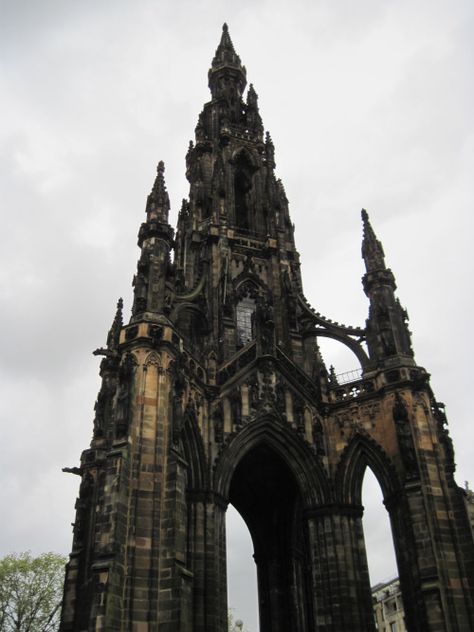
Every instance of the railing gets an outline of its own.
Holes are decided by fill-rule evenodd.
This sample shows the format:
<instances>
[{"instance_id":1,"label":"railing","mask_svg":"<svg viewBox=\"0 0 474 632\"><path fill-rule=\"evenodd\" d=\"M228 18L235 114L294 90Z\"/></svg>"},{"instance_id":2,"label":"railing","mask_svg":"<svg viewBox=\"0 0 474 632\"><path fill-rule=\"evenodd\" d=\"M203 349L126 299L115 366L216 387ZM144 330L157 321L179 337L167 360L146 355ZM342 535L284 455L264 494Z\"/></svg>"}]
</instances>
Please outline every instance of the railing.
<instances>
[{"instance_id":1,"label":"railing","mask_svg":"<svg viewBox=\"0 0 474 632\"><path fill-rule=\"evenodd\" d=\"M353 370L347 371L336 375L337 383L341 385L346 384L352 382L359 381L362 377L362 368L358 368Z\"/></svg>"}]
</instances>

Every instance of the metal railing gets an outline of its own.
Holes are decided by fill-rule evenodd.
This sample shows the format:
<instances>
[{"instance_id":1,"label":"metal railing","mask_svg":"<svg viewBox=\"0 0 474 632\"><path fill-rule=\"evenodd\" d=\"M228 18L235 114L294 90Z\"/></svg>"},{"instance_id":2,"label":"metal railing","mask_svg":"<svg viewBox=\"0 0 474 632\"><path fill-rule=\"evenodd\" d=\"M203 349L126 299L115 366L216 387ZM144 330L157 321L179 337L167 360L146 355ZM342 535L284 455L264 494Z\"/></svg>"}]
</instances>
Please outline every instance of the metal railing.
<instances>
[{"instance_id":1,"label":"metal railing","mask_svg":"<svg viewBox=\"0 0 474 632\"><path fill-rule=\"evenodd\" d=\"M337 383L341 385L346 384L352 382L359 381L362 377L362 368L359 368L352 370L340 373L341 374L336 374Z\"/></svg>"}]
</instances>

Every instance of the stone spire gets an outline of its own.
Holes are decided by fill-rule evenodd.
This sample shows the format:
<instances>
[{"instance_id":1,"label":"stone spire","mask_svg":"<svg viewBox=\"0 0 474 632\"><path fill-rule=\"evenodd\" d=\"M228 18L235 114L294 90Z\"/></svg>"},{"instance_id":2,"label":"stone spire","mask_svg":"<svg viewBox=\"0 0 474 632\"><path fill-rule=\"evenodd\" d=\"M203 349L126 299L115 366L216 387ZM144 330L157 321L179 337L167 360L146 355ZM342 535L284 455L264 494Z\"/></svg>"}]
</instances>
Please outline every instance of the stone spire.
<instances>
[{"instance_id":1,"label":"stone spire","mask_svg":"<svg viewBox=\"0 0 474 632\"><path fill-rule=\"evenodd\" d=\"M218 98L227 94L231 90L236 91L237 96L241 97L246 85L246 68L242 66L240 58L235 51L226 23L224 23L220 42L216 50L208 75L209 85L213 98Z\"/></svg>"},{"instance_id":2,"label":"stone spire","mask_svg":"<svg viewBox=\"0 0 474 632\"><path fill-rule=\"evenodd\" d=\"M246 119L247 127L260 137L263 137L263 125L258 106L258 96L254 88L253 84L250 84L247 92L246 115Z\"/></svg>"},{"instance_id":3,"label":"stone spire","mask_svg":"<svg viewBox=\"0 0 474 632\"><path fill-rule=\"evenodd\" d=\"M396 286L394 275L390 269L386 267L383 248L381 243L377 238L373 229L370 223L368 214L366 210L362 209L361 213L363 224L362 256L364 260L366 269L366 273L363 278L363 284L365 293L370 297L371 290L374 285L379 286L383 285L395 290Z\"/></svg>"},{"instance_id":4,"label":"stone spire","mask_svg":"<svg viewBox=\"0 0 474 632\"><path fill-rule=\"evenodd\" d=\"M385 270L386 268L383 248L381 242L377 239L369 220L368 212L362 208L361 213L363 224L362 256L365 262L367 272L373 272L377 270Z\"/></svg>"},{"instance_id":5,"label":"stone spire","mask_svg":"<svg viewBox=\"0 0 474 632\"><path fill-rule=\"evenodd\" d=\"M148 318L154 319L157 314L162 314L165 295L165 282L170 266L170 251L173 244L174 232L168 222L170 204L164 178L164 163L160 161L157 168L157 173L152 190L147 199L146 209L147 217L146 222L141 224L138 235L138 245L141 249L141 255L137 265L137 272L133 281L134 290L133 319L144 315Z\"/></svg>"},{"instance_id":6,"label":"stone spire","mask_svg":"<svg viewBox=\"0 0 474 632\"><path fill-rule=\"evenodd\" d=\"M167 223L170 207L170 203L168 194L165 183L164 174L165 169L163 161L159 161L157 168L157 173L152 190L148 197L146 206L147 220L149 222L156 220Z\"/></svg>"},{"instance_id":7,"label":"stone spire","mask_svg":"<svg viewBox=\"0 0 474 632\"><path fill-rule=\"evenodd\" d=\"M362 253L366 268L366 272L362 280L364 290L370 301L369 317L366 322L367 342L370 358L378 365L389 363L393 364L402 358L405 363L409 357L409 363L412 363L413 352L411 346L410 334L407 324L408 319L407 312L403 309L395 295L396 285L394 276L391 270L386 267L383 248L370 223L367 211L362 209L363 232Z\"/></svg>"}]
</instances>

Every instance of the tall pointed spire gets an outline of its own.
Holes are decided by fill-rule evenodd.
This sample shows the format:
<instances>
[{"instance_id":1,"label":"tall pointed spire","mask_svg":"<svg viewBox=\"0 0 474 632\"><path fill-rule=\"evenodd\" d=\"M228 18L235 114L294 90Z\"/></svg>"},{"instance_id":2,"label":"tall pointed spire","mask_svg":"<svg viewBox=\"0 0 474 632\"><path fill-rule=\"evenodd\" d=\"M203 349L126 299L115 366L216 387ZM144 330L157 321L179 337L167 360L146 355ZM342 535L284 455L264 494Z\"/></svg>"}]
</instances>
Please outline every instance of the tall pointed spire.
<instances>
[{"instance_id":1,"label":"tall pointed spire","mask_svg":"<svg viewBox=\"0 0 474 632\"><path fill-rule=\"evenodd\" d=\"M407 323L408 317L406 312L395 297L396 284L394 275L390 269L386 267L383 248L370 223L367 211L363 208L361 212L363 224L362 256L365 262L366 272L362 279L364 290L370 301L369 317L366 322L367 344L371 360L379 366L386 362L394 363L401 358L403 362L412 362L413 352Z\"/></svg>"},{"instance_id":2,"label":"tall pointed spire","mask_svg":"<svg viewBox=\"0 0 474 632\"><path fill-rule=\"evenodd\" d=\"M381 242L377 239L373 229L370 223L368 214L366 210L362 208L361 213L363 224L362 256L365 262L367 272L369 273L378 270L382 270L386 269L384 258L384 252Z\"/></svg>"},{"instance_id":3,"label":"tall pointed spire","mask_svg":"<svg viewBox=\"0 0 474 632\"><path fill-rule=\"evenodd\" d=\"M212 62L212 69L216 70L217 69L224 66L233 66L242 69L241 61L240 58L235 51L228 29L228 24L223 23L221 39Z\"/></svg>"},{"instance_id":4,"label":"tall pointed spire","mask_svg":"<svg viewBox=\"0 0 474 632\"><path fill-rule=\"evenodd\" d=\"M149 221L157 220L166 223L168 222L168 216L170 208L170 203L168 194L165 183L164 174L165 169L163 161L159 161L157 168L157 173L152 190L148 197L146 206L147 220Z\"/></svg>"},{"instance_id":5,"label":"tall pointed spire","mask_svg":"<svg viewBox=\"0 0 474 632\"><path fill-rule=\"evenodd\" d=\"M246 68L242 66L240 58L235 51L226 23L224 23L220 42L217 48L208 74L209 84L213 98L224 96L231 85L238 91L238 96L241 96L246 86Z\"/></svg>"}]
</instances>

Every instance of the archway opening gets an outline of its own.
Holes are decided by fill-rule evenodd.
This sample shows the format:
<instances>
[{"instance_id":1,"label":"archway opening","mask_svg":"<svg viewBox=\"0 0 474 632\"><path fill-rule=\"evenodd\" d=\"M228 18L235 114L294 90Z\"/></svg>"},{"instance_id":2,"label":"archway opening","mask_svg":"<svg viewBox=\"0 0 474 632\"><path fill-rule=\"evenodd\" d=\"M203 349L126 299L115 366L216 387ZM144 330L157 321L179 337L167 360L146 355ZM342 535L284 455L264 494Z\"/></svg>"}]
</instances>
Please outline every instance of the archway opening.
<instances>
[{"instance_id":1,"label":"archway opening","mask_svg":"<svg viewBox=\"0 0 474 632\"><path fill-rule=\"evenodd\" d=\"M247 155L241 151L236 161L236 165L234 181L235 213L236 226L241 229L246 230L250 230L250 201L249 197L252 186L252 165Z\"/></svg>"},{"instance_id":2,"label":"archway opening","mask_svg":"<svg viewBox=\"0 0 474 632\"><path fill-rule=\"evenodd\" d=\"M305 630L303 610L306 576L304 545L301 524L301 498L294 476L282 458L263 442L247 453L236 466L230 486L229 500L242 517L249 530L252 541L257 572L259 623L260 632L285 632L291 629Z\"/></svg>"},{"instance_id":3,"label":"archway opening","mask_svg":"<svg viewBox=\"0 0 474 632\"><path fill-rule=\"evenodd\" d=\"M253 546L251 536L245 523L239 513L233 506L229 505L226 515L227 580L228 608L233 621L240 619L244 622L244 630L250 632L259 632L258 611L258 594L256 566L253 557Z\"/></svg>"},{"instance_id":4,"label":"archway opening","mask_svg":"<svg viewBox=\"0 0 474 632\"><path fill-rule=\"evenodd\" d=\"M364 476L362 490L362 500L364 508L363 523L364 536L374 611L374 615L378 629L393 632L405 632L403 603L398 578L398 571L392 532L389 515L383 503L383 495L378 481L371 469L367 467Z\"/></svg>"},{"instance_id":5,"label":"archway opening","mask_svg":"<svg viewBox=\"0 0 474 632\"><path fill-rule=\"evenodd\" d=\"M362 370L360 362L355 353L344 344L338 341L328 337L318 336L317 341L321 355L329 372L332 366L338 382L342 384L360 379L362 374Z\"/></svg>"}]
</instances>

